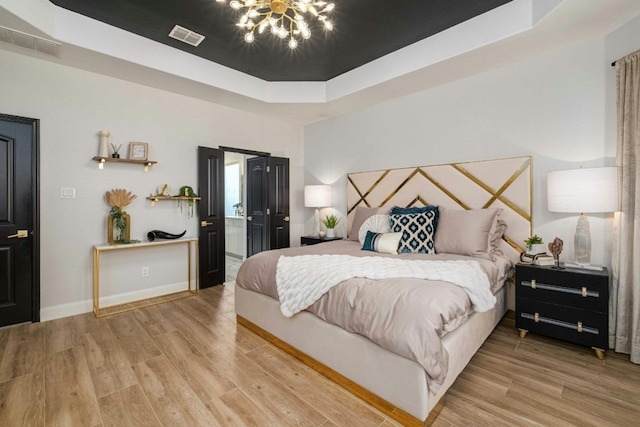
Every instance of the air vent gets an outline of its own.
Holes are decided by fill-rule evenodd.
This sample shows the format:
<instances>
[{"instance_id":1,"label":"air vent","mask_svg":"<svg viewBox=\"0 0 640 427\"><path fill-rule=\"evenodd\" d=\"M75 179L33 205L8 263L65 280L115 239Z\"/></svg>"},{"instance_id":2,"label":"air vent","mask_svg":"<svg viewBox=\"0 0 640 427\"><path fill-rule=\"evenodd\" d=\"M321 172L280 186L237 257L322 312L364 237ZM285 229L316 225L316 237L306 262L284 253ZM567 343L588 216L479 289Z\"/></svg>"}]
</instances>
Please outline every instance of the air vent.
<instances>
[{"instance_id":1,"label":"air vent","mask_svg":"<svg viewBox=\"0 0 640 427\"><path fill-rule=\"evenodd\" d=\"M11 44L17 46L49 55L59 57L61 43L36 36L12 29L6 27L0 26L0 42Z\"/></svg>"},{"instance_id":2,"label":"air vent","mask_svg":"<svg viewBox=\"0 0 640 427\"><path fill-rule=\"evenodd\" d=\"M175 25L168 36L196 47L204 40L205 36L199 34L178 25Z\"/></svg>"}]
</instances>

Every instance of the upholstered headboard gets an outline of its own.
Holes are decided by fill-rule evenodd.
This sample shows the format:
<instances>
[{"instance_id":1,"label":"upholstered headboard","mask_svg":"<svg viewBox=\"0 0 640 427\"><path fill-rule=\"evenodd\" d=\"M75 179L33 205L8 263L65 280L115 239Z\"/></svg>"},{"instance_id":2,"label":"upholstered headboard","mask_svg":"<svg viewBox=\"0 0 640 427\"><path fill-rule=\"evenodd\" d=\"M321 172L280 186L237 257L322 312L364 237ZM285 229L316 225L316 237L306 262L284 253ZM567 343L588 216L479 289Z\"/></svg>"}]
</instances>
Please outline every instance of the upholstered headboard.
<instances>
[{"instance_id":1,"label":"upholstered headboard","mask_svg":"<svg viewBox=\"0 0 640 427\"><path fill-rule=\"evenodd\" d=\"M347 174L347 197L348 223L350 228L353 220L353 212L357 206L371 207L414 206L435 205L461 209L474 209L495 207L504 209L499 218L507 222L508 228L499 247L506 255L515 260L524 249L524 240L532 234L532 160L530 156L513 158L393 169Z\"/></svg>"}]
</instances>

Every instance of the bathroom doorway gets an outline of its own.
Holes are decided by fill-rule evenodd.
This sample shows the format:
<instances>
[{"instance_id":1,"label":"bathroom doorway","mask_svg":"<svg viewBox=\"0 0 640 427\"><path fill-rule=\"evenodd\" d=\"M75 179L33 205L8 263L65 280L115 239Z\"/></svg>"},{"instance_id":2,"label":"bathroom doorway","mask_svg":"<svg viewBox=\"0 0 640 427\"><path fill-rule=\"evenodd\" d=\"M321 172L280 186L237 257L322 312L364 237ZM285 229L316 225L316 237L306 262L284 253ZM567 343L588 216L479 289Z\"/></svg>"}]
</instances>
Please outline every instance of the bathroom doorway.
<instances>
[{"instance_id":1,"label":"bathroom doorway","mask_svg":"<svg viewBox=\"0 0 640 427\"><path fill-rule=\"evenodd\" d=\"M232 151L225 151L224 157L225 173L225 201L224 205L225 209L225 267L226 281L235 280L238 269L246 257L246 215L245 211L246 201L246 182L245 178L246 162L247 158L257 157L256 156Z\"/></svg>"}]
</instances>

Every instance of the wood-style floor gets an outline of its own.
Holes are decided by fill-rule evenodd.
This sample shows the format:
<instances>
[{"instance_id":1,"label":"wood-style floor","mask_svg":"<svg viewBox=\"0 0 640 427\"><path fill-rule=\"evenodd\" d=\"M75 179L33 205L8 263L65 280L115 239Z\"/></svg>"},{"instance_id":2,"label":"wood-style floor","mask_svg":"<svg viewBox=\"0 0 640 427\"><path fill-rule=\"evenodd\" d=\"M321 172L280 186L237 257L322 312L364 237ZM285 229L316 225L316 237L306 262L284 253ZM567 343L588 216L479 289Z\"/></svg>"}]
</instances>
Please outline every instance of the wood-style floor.
<instances>
[{"instance_id":1,"label":"wood-style floor","mask_svg":"<svg viewBox=\"0 0 640 427\"><path fill-rule=\"evenodd\" d=\"M397 424L331 382L235 323L233 287L220 286L202 291L199 296L99 319L89 313L47 322L0 329L0 426L197 426L286 426L393 426ZM608 351L604 362L598 360L590 349L532 335L520 340L511 319L505 318L445 396L444 407L433 426L563 425L640 426L640 367L629 362L627 358Z\"/></svg>"}]
</instances>

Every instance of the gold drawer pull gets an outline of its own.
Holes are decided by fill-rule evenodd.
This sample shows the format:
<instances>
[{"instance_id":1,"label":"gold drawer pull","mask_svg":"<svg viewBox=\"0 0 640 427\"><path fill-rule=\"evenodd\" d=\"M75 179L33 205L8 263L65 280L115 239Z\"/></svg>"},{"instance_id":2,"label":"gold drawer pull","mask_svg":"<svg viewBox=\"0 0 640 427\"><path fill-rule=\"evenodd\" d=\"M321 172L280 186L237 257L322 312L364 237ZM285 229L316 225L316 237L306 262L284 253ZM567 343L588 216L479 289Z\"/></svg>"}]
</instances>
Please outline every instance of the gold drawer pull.
<instances>
[{"instance_id":1,"label":"gold drawer pull","mask_svg":"<svg viewBox=\"0 0 640 427\"><path fill-rule=\"evenodd\" d=\"M582 297L587 297L587 289L586 287L582 287Z\"/></svg>"},{"instance_id":2,"label":"gold drawer pull","mask_svg":"<svg viewBox=\"0 0 640 427\"><path fill-rule=\"evenodd\" d=\"M534 315L534 322L538 323L539 321L539 313L536 312Z\"/></svg>"},{"instance_id":3,"label":"gold drawer pull","mask_svg":"<svg viewBox=\"0 0 640 427\"><path fill-rule=\"evenodd\" d=\"M577 330L580 334L582 331L582 322L578 322L577 325Z\"/></svg>"},{"instance_id":4,"label":"gold drawer pull","mask_svg":"<svg viewBox=\"0 0 640 427\"><path fill-rule=\"evenodd\" d=\"M537 280L533 279L531 281L531 287L532 289L536 289L536 281Z\"/></svg>"}]
</instances>

